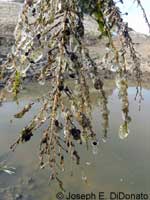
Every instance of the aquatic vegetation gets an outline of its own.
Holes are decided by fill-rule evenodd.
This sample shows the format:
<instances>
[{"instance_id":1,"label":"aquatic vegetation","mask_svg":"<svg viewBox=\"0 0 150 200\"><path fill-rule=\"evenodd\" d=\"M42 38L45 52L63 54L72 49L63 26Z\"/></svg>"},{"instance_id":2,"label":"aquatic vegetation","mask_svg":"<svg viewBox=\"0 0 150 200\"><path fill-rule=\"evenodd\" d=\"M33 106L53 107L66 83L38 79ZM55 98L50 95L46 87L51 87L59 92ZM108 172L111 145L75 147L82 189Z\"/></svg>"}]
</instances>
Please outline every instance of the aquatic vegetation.
<instances>
[{"instance_id":1,"label":"aquatic vegetation","mask_svg":"<svg viewBox=\"0 0 150 200\"><path fill-rule=\"evenodd\" d=\"M51 175L50 180L55 179L63 189L63 182L59 179L60 168L62 172L66 169L64 164L66 156L70 156L72 161L79 165L81 161L77 148L77 144L86 144L86 148L91 143L93 154L97 154L99 142L93 128L91 112L92 108L90 90L92 89L97 91L102 119L103 132L101 136L106 141L109 124L109 118L108 101L104 89L104 83L97 65L91 58L87 49L85 48L84 41L83 11L80 9L78 0L40 0L36 1L25 1L18 23L15 30L15 44L12 49L12 53L8 57L7 61L0 68L1 79L5 82L7 92L12 92L16 100L26 77L30 69L33 75L39 84L44 87L47 79L49 79L49 92L38 98L34 103L32 102L27 105L18 113L13 116L16 118L21 118L32 109L32 105L40 102L41 107L38 113L31 120L29 124L20 131L20 135L16 141L11 147L13 151L18 144L28 142L34 135L36 130L42 127L43 124L48 124L47 128L43 131L43 135L40 142L40 150L39 155L41 168L49 166ZM137 54L130 36L128 30L127 24L123 22L122 15L114 0L97 0L95 1L90 1L90 12L97 22L99 27L100 35L100 40L107 39L107 51L105 57L105 61L109 60L116 72L116 85L119 91L119 97L122 103L122 108L123 122L119 130L119 135L121 139L127 138L129 131L129 123L131 119L129 115L128 88L126 64L127 51L129 51L134 65L134 70L137 81L137 96L141 90L141 79L140 60ZM120 43L120 47L116 46L113 40L113 31L117 34ZM86 177L82 178L86 181ZM137 2L141 5L139 0Z\"/></svg>"},{"instance_id":2,"label":"aquatic vegetation","mask_svg":"<svg viewBox=\"0 0 150 200\"><path fill-rule=\"evenodd\" d=\"M22 110L23 111L19 111L21 112L15 114L14 117L17 118L22 118L25 114L26 113L29 111L34 103L29 103L29 104L25 106Z\"/></svg>"}]
</instances>

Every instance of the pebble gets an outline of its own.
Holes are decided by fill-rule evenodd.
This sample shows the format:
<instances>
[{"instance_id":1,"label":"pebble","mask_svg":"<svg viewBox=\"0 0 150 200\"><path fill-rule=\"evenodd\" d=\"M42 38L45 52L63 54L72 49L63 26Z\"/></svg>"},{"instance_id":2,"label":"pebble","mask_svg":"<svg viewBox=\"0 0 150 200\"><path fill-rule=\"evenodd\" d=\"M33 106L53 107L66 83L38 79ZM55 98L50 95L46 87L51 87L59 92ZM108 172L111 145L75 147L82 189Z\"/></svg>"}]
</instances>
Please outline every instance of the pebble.
<instances>
[{"instance_id":1,"label":"pebble","mask_svg":"<svg viewBox=\"0 0 150 200\"><path fill-rule=\"evenodd\" d=\"M23 195L21 194L16 194L15 196L15 200L21 200L23 197Z\"/></svg>"}]
</instances>

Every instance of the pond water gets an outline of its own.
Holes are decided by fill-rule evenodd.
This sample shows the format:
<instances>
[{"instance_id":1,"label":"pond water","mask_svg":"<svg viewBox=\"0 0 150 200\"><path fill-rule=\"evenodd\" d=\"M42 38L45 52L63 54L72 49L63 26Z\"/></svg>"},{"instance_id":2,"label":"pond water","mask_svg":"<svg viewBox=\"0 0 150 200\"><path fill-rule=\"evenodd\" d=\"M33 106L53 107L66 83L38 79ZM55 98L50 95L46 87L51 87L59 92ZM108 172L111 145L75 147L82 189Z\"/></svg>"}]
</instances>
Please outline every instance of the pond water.
<instances>
[{"instance_id":1,"label":"pond water","mask_svg":"<svg viewBox=\"0 0 150 200\"><path fill-rule=\"evenodd\" d=\"M81 165L79 166L73 165L73 174L71 174L71 165L69 160L65 163L66 171L61 175L66 191L66 195L69 193L89 193L94 192L97 196L99 192L105 192L105 198L109 199L109 193L112 192L137 193L150 193L150 175L149 171L150 167L150 112L149 108L150 102L150 90L143 89L143 93L144 101L142 101L142 107L140 113L138 109L138 103L134 99L136 91L134 87L130 87L128 91L130 104L130 116L132 117L132 121L130 124L130 134L126 139L121 140L118 135L118 130L121 123L121 105L118 99L118 92L116 88L111 88L109 98L110 121L107 142L102 140L101 116L99 106L93 96L93 119L94 129L97 134L100 143L98 153L94 156L91 149L87 150L85 145L79 146L79 149L81 157ZM39 149L39 140L41 136L40 129L35 135L29 143L18 146L15 152L9 151L9 148L13 141L17 138L19 130L24 127L31 118L38 110L38 105L34 106L31 113L26 114L24 118L20 120L13 119L14 114L21 109L23 105L29 101L25 95L18 106L15 102L5 102L0 109L0 161L5 159L8 165L16 168L16 173L12 175L0 172L0 200L11 200L15 199L32 200L56 200L56 195L60 190L57 184L54 182L49 183L49 179L50 173L48 169L42 170L39 169L38 151ZM14 123L9 123L12 118Z\"/></svg>"}]
</instances>

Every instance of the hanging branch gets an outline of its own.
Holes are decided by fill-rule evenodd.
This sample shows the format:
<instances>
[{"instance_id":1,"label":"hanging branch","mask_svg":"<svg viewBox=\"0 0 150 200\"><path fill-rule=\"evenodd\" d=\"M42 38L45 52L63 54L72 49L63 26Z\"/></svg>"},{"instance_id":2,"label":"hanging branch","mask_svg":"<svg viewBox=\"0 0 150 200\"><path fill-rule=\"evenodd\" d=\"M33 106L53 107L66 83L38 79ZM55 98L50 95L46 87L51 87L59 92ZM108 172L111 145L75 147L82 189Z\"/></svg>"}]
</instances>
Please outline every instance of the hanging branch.
<instances>
[{"instance_id":1,"label":"hanging branch","mask_svg":"<svg viewBox=\"0 0 150 200\"><path fill-rule=\"evenodd\" d=\"M76 1L48 1L42 0L30 5L25 2L20 19L16 28L15 35L16 40L9 63L7 62L3 65L4 77L7 77L6 72L10 71L10 75L6 81L7 86L6 89L10 88L10 92L14 90L14 82L16 74L19 74L19 84L15 84L16 96L20 90L20 84L23 84L23 79L26 78L28 71L32 68L36 73L37 80L40 85L44 85L46 80L50 75L50 90L48 94L38 100L42 105L38 113L33 118L29 124L21 131L20 135L16 141L10 148L14 151L18 144L28 142L33 136L36 130L49 121L48 126L43 132L43 136L40 143L40 161L41 169L48 165L51 171L51 179L56 179L60 184L59 173L60 169L64 170L65 155L69 154L72 160L79 164L80 162L80 156L77 151L76 147L76 143L82 144L85 140L87 145L91 139L93 141L90 145L96 144L96 133L94 133L90 116L91 110L91 106L89 85L87 81L88 76L93 82L93 87L100 91L102 102L102 109L103 117L106 122L104 124L106 133L108 122L108 118L107 99L102 86L102 82L98 76L97 67L90 57L88 52L84 46L83 43L84 28L82 22L82 13L80 10ZM32 102L15 115L15 117L20 118L22 117L31 110L33 103ZM62 116L59 115L61 110ZM40 62L42 65L38 66ZM89 66L87 69L87 63ZM66 100L69 102L66 104ZM68 79L65 78L67 75Z\"/></svg>"},{"instance_id":2,"label":"hanging branch","mask_svg":"<svg viewBox=\"0 0 150 200\"><path fill-rule=\"evenodd\" d=\"M19 137L11 147L14 151L18 144L28 142L42 125L45 124L46 128L43 131L43 135L40 142L40 151L39 155L41 168L49 166L51 173L51 179L55 179L63 190L63 184L59 177L59 172L65 170L65 156L69 155L73 163L80 164L81 158L76 148L76 144L81 144L92 145L94 155L98 147L97 135L93 130L91 114L92 109L91 96L91 89L97 90L100 104L102 117L103 135L106 139L109 125L109 118L108 101L104 89L104 85L98 67L91 58L88 51L84 45L84 39L83 13L80 8L78 0L47 0L30 1L26 0L23 6L22 12L15 30L15 43L7 60L0 68L1 79L6 84L5 88L8 92L12 92L16 100L26 77L27 78L29 73L34 74L35 78L40 85L44 86L48 78L49 80L49 92L43 96L25 106L20 112L14 115L15 118L21 118L30 111L36 102L40 102L41 106L39 110L31 120L29 124L21 130ZM127 50L129 49L131 57L134 63L134 71L136 72L137 84L137 93L141 87L141 80L140 59L138 57L131 38L129 34L127 24L123 22L120 11L113 0L95 0L97 1L90 0L90 13L94 15L99 27L101 38L106 37L108 40L108 45L109 51L105 57L106 60L110 58L116 72L116 85L119 90L119 95L122 105L123 122L119 130L119 135L121 139L127 138L129 131L129 123L131 119L129 115L128 85L126 63ZM112 36L112 31L116 31L121 46L117 48ZM1 95L0 102L5 98Z\"/></svg>"},{"instance_id":3,"label":"hanging branch","mask_svg":"<svg viewBox=\"0 0 150 200\"><path fill-rule=\"evenodd\" d=\"M150 23L148 19L147 15L143 6L142 5L141 1L139 0L135 0L133 1L137 2L138 5L141 9L143 13L143 16L147 25L149 29L149 34L150 32Z\"/></svg>"}]
</instances>

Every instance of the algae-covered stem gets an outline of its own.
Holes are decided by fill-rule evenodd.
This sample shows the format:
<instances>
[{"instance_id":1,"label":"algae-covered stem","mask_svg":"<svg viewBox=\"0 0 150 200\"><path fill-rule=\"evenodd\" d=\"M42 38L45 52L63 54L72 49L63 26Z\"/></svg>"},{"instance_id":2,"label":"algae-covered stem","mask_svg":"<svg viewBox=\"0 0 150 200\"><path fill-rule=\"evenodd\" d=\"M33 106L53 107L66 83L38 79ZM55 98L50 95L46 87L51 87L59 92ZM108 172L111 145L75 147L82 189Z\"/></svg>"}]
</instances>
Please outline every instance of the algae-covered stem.
<instances>
[{"instance_id":1,"label":"algae-covered stem","mask_svg":"<svg viewBox=\"0 0 150 200\"><path fill-rule=\"evenodd\" d=\"M51 178L57 180L62 188L62 182L58 176L58 168L64 170L64 154L68 152L71 156L71 160L75 160L78 165L80 162L80 157L75 147L75 142L82 144L85 140L87 144L89 139L95 147L98 143L96 139L96 133L93 131L91 114L90 90L93 86L95 90L99 90L99 97L103 122L104 135L107 136L109 113L107 106L108 102L105 93L98 67L90 57L89 53L84 46L83 38L84 34L83 19L83 11L81 11L78 4L79 0L51 0L49 1L43 0L37 1L26 1L23 8L22 13L18 22L15 33L15 44L12 50L12 54L8 57L8 61L4 64L0 70L1 74L5 80L6 84L9 83L9 91L13 91L16 96L20 90L28 71L31 70L38 71L37 81L43 86L46 80L50 75L49 88L50 92L38 100L43 103L38 114L35 115L30 122L21 132L18 140L12 146L13 150L17 144L29 141L33 135L33 132L39 128L43 124L49 120L49 125L43 132L43 136L40 145L40 152L41 168L47 163L51 170ZM133 43L129 34L127 25L122 20L120 11L113 0L105 1L97 0L92 2L89 5L91 9L91 14L93 14L99 26L99 30L101 34L101 39L108 38L108 47L113 55L112 62L116 66L117 79L116 84L119 90L119 97L122 103L123 123L120 128L121 134L121 140L128 136L128 124L130 121L128 96L127 91L128 87L126 75L126 48L130 49L130 56L134 62L137 79L140 87L140 77L141 73L140 68L140 61L135 51ZM112 37L112 31L116 30L121 44L121 48L116 47ZM30 104L15 116L22 117L33 108ZM86 79L88 77L93 81L93 85L88 85ZM63 129L64 137L60 134L60 129ZM73 86L67 85L70 80ZM68 99L66 106L64 98ZM62 127L60 118L64 121ZM36 66L41 63L40 69ZM106 59L111 55L107 54ZM58 115L61 110L61 116Z\"/></svg>"}]
</instances>

